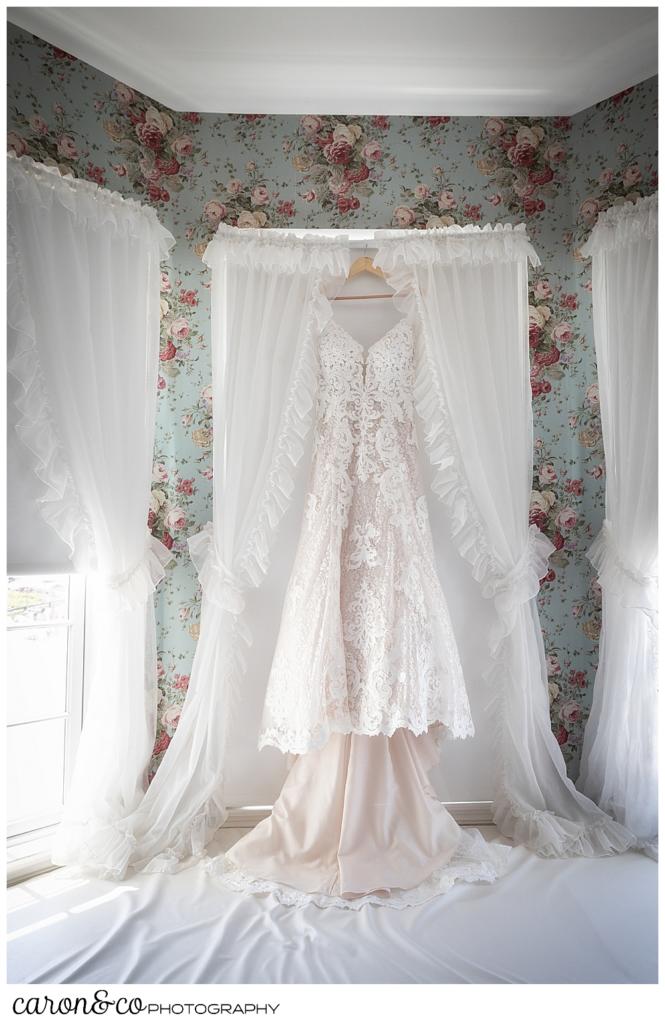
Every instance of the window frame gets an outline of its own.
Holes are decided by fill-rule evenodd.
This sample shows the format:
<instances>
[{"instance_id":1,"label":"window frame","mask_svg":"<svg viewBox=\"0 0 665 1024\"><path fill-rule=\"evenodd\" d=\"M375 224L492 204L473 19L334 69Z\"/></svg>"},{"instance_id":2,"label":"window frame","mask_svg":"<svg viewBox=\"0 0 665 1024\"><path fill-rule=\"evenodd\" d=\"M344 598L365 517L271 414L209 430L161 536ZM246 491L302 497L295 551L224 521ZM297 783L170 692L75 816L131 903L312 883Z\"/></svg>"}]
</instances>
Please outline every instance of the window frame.
<instances>
[{"instance_id":1,"label":"window frame","mask_svg":"<svg viewBox=\"0 0 665 1024\"><path fill-rule=\"evenodd\" d=\"M7 579L33 575L45 577L67 576L69 581L67 618L41 622L6 626L6 632L29 628L45 628L64 624L67 628L67 655L65 689L65 705L63 713L4 725L8 729L34 722L64 720L64 748L62 790L65 799L69 787L81 734L85 697L86 597L86 582L84 574L62 573L46 571L40 574L12 572L7 574ZM31 876L54 868L50 858L51 839L62 817L61 812L45 812L40 815L28 816L11 826L8 819L6 825L6 850L8 882L12 884Z\"/></svg>"}]
</instances>

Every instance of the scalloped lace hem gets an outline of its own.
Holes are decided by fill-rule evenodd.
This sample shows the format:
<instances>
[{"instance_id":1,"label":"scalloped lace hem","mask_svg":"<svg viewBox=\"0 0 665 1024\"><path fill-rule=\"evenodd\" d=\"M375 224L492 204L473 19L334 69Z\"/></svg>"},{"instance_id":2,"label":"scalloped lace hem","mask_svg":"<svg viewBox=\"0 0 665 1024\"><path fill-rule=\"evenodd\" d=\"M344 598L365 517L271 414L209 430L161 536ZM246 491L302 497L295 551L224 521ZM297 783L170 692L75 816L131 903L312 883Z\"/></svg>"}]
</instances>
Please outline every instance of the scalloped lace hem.
<instances>
[{"instance_id":1,"label":"scalloped lace hem","mask_svg":"<svg viewBox=\"0 0 665 1024\"><path fill-rule=\"evenodd\" d=\"M402 717L390 722L390 724L375 730L365 730L352 725L349 721L334 722L315 733L310 733L305 737L285 737L281 730L272 729L263 731L259 736L258 745L259 750L266 746L272 746L286 754L302 755L323 749L333 734L392 737L399 729L406 729L415 736L424 735L431 727L439 727L437 734L437 742L440 747L445 735L456 740L475 736L475 729L470 716L463 716L450 722L438 715L417 720Z\"/></svg>"},{"instance_id":2,"label":"scalloped lace hem","mask_svg":"<svg viewBox=\"0 0 665 1024\"><path fill-rule=\"evenodd\" d=\"M407 890L392 889L385 893L378 891L350 898L319 892L304 892L288 885L246 875L226 854L202 862L203 869L222 889L253 895L273 895L283 906L302 907L313 904L322 909L331 908L358 910L367 905L381 906L396 909L404 909L420 905L435 897L445 895L458 882L474 883L478 882L493 883L506 871L513 847L496 843L487 843L477 830L466 830L459 851L447 865L437 869L419 885Z\"/></svg>"}]
</instances>

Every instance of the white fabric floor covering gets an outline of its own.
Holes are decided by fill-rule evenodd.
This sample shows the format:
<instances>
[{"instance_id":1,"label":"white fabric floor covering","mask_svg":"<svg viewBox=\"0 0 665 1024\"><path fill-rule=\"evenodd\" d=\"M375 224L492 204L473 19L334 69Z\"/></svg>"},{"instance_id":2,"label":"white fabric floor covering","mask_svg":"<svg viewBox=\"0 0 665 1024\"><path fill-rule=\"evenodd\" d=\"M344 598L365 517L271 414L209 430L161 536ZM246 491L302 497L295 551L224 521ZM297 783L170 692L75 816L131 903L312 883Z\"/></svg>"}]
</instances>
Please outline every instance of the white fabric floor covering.
<instances>
[{"instance_id":1,"label":"white fabric floor covering","mask_svg":"<svg viewBox=\"0 0 665 1024\"><path fill-rule=\"evenodd\" d=\"M90 879L72 879L61 869L9 889L8 982L15 983L655 983L657 979L657 864L637 852L601 859L542 859L523 848L514 848L507 873L495 883L457 884L451 891L420 906L402 910L370 906L357 910L283 907L273 896L251 896L222 891L197 864L175 875L135 875L119 883ZM210 853L220 852L238 838L241 830L224 828ZM498 839L495 829L482 829L487 838Z\"/></svg>"}]
</instances>

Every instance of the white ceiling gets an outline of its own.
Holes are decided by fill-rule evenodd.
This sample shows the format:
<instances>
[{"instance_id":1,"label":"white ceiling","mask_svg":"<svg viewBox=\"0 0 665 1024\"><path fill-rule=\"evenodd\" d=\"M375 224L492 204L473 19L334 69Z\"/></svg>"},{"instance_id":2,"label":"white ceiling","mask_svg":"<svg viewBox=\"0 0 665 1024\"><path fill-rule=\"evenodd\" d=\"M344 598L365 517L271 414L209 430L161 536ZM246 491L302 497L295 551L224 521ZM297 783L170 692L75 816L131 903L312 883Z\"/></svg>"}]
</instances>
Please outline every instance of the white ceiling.
<instances>
[{"instance_id":1,"label":"white ceiling","mask_svg":"<svg viewBox=\"0 0 665 1024\"><path fill-rule=\"evenodd\" d=\"M573 113L657 73L657 7L516 8L442 7L259 7L160 7L148 8L116 7L9 7L9 20L176 110L240 113L332 113L454 115L492 114L539 115Z\"/></svg>"}]
</instances>

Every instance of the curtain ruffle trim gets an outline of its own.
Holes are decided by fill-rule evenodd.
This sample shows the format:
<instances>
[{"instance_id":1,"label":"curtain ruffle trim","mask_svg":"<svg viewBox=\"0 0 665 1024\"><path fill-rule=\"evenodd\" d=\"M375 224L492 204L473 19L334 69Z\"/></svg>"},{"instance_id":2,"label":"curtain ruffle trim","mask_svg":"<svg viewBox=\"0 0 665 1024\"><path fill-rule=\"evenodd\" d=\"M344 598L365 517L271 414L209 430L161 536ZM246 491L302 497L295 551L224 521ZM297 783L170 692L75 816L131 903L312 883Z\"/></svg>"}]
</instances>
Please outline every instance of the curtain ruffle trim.
<instances>
[{"instance_id":1,"label":"curtain ruffle trim","mask_svg":"<svg viewBox=\"0 0 665 1024\"><path fill-rule=\"evenodd\" d=\"M507 727L506 693L510 683L510 636L506 636L497 650L494 663L485 676L493 694L485 709L495 724L493 735L494 758L497 769L493 807L493 820L502 834L525 846L542 858L598 857L620 854L639 847L638 841L631 831L608 815L575 789L574 783L566 777L561 781L574 796L588 804L587 819L584 824L559 815L549 810L524 804L511 794L509 781L516 767L507 760L505 752L507 741L505 734ZM539 680L535 680L533 685L539 685Z\"/></svg>"},{"instance_id":2,"label":"curtain ruffle trim","mask_svg":"<svg viewBox=\"0 0 665 1024\"><path fill-rule=\"evenodd\" d=\"M514 262L528 259L532 266L540 266L540 260L531 243L524 224L487 224L483 226L473 225L453 226L412 231L405 234L388 232L380 239L375 261L386 272L394 271L400 264L413 266L417 264L468 264L477 265L496 262Z\"/></svg>"},{"instance_id":3,"label":"curtain ruffle trim","mask_svg":"<svg viewBox=\"0 0 665 1024\"><path fill-rule=\"evenodd\" d=\"M540 588L540 582L547 573L549 557L555 549L553 543L533 524L529 526L526 545L521 557L511 570L497 577L489 578L482 586L483 597L492 598L501 622L501 627L490 634L490 648L493 655L505 635L511 633L515 625L519 607L538 595Z\"/></svg>"},{"instance_id":4,"label":"curtain ruffle trim","mask_svg":"<svg viewBox=\"0 0 665 1024\"><path fill-rule=\"evenodd\" d=\"M7 371L20 383L21 391L14 403L20 415L15 431L34 458L33 473L47 488L39 500L41 516L66 545L75 568L81 572L94 565L95 543L92 527L73 480L48 399L48 392L39 360L35 326L24 291L24 278L22 273L11 204L8 206L8 237L7 314L8 328L15 338L14 350L8 358Z\"/></svg>"},{"instance_id":5,"label":"curtain ruffle trim","mask_svg":"<svg viewBox=\"0 0 665 1024\"><path fill-rule=\"evenodd\" d=\"M220 808L214 799L209 799L204 807L158 854L140 857L140 844L135 835L149 831L149 822L145 826L128 826L134 816L111 823L93 818L80 822L65 821L57 828L51 852L51 863L63 868L63 877L91 877L115 881L123 879L129 871L150 874L175 874L203 858L207 846L228 815L227 811ZM222 784L218 779L217 788Z\"/></svg>"},{"instance_id":6,"label":"curtain ruffle trim","mask_svg":"<svg viewBox=\"0 0 665 1024\"><path fill-rule=\"evenodd\" d=\"M197 571L199 581L206 598L224 610L236 616L240 616L245 608L244 586L241 580L225 566L216 549L212 522L207 522L202 530L188 538L188 545L191 558Z\"/></svg>"},{"instance_id":7,"label":"curtain ruffle trim","mask_svg":"<svg viewBox=\"0 0 665 1024\"><path fill-rule=\"evenodd\" d=\"M137 810L120 819L111 821L92 816L79 820L65 819L57 829L51 853L52 863L65 868L64 874L69 877L92 877L118 881L131 872L150 874L174 874L204 857L207 846L229 815L223 803L223 765L218 765L210 773L201 793L201 802L196 813L173 824L168 837L157 845L151 833L155 824L151 787L159 785L156 776ZM247 669L242 649L243 630L238 616L227 616L224 622L218 622L217 641L219 654L215 666L215 684L233 700L241 695L240 683ZM163 784L167 787L173 757L179 741L177 733L164 756L159 770ZM227 708L217 727L225 729L234 710ZM190 707L189 714L196 718L196 710ZM183 729L183 718L178 728ZM190 689L195 683L193 675Z\"/></svg>"},{"instance_id":8,"label":"curtain ruffle trim","mask_svg":"<svg viewBox=\"0 0 665 1024\"><path fill-rule=\"evenodd\" d=\"M295 485L295 469L305 452L305 442L312 424L317 393L319 365L317 338L332 315L332 308L325 289L332 286L333 278L321 270L313 284L307 323L298 362L289 391L276 441L273 457L264 493L238 563L239 572L254 586L258 586L268 570L271 550L277 527L290 504ZM342 278L347 271L341 269Z\"/></svg>"},{"instance_id":9,"label":"curtain ruffle trim","mask_svg":"<svg viewBox=\"0 0 665 1024\"><path fill-rule=\"evenodd\" d=\"M116 881L123 878L136 845L135 836L122 828L120 823L116 825L92 817L86 821L63 820L56 830L51 850L51 863L63 869L63 877L94 877Z\"/></svg>"},{"instance_id":10,"label":"curtain ruffle trim","mask_svg":"<svg viewBox=\"0 0 665 1024\"><path fill-rule=\"evenodd\" d=\"M659 861L659 846L658 835L649 839L640 839L636 847L638 850L646 856L655 861Z\"/></svg>"},{"instance_id":11,"label":"curtain ruffle trim","mask_svg":"<svg viewBox=\"0 0 665 1024\"><path fill-rule=\"evenodd\" d=\"M628 563L619 550L610 522L605 520L601 530L592 543L587 552L587 557L598 573L599 581L602 588L616 595L624 607L639 608L649 612L655 612L658 607L658 579L654 563L654 572L649 574L642 573Z\"/></svg>"},{"instance_id":12,"label":"curtain ruffle trim","mask_svg":"<svg viewBox=\"0 0 665 1024\"><path fill-rule=\"evenodd\" d=\"M527 847L540 856L549 858L578 857L601 857L624 853L631 849L637 849L635 838L629 830L602 812L598 821L583 825L560 817L552 812L523 808L505 796L494 802L494 820L501 832L519 844Z\"/></svg>"},{"instance_id":13,"label":"curtain ruffle trim","mask_svg":"<svg viewBox=\"0 0 665 1024\"><path fill-rule=\"evenodd\" d=\"M223 260L229 260L238 265L263 268L272 272L283 272L307 274L314 270L327 271L334 275L345 274L351 262L351 251L348 237L329 237L313 234L300 237L271 229L234 228L221 223L202 256L203 261L211 268Z\"/></svg>"},{"instance_id":14,"label":"curtain ruffle trim","mask_svg":"<svg viewBox=\"0 0 665 1024\"><path fill-rule=\"evenodd\" d=\"M586 243L581 250L581 256L586 257L597 255L602 252L629 245L647 238L656 238L658 223L658 192L639 198L635 203L627 201L613 206L601 213Z\"/></svg>"},{"instance_id":15,"label":"curtain ruffle trim","mask_svg":"<svg viewBox=\"0 0 665 1024\"><path fill-rule=\"evenodd\" d=\"M120 235L145 238L158 247L159 261L166 260L175 244L175 238L161 223L151 207L102 187L93 182L60 173L58 167L39 163L26 156L18 157L10 151L7 164L8 180L8 190L14 193L20 202L39 208L48 209L54 201L60 202L75 218L78 223L84 223L94 229L102 228L106 231L111 230Z\"/></svg>"},{"instance_id":16,"label":"curtain ruffle trim","mask_svg":"<svg viewBox=\"0 0 665 1024\"><path fill-rule=\"evenodd\" d=\"M442 503L448 508L451 518L451 532L459 552L470 565L473 577L480 584L483 597L493 600L499 621L490 635L490 652L495 658L502 639L514 629L518 608L539 593L541 579L547 574L548 560L555 547L535 525L529 526L524 550L516 563L509 569L499 563L489 546L485 529L471 493L463 468L462 460L443 397L438 386L436 369L427 354L419 364L415 385L416 409L423 422L425 441L430 460L435 469L432 488Z\"/></svg>"},{"instance_id":17,"label":"curtain ruffle trim","mask_svg":"<svg viewBox=\"0 0 665 1024\"><path fill-rule=\"evenodd\" d=\"M98 579L114 595L125 610L135 609L145 604L165 576L165 567L173 558L172 552L163 543L146 531L146 544L144 552L139 562L128 571L121 574L111 575L99 574Z\"/></svg>"}]
</instances>

